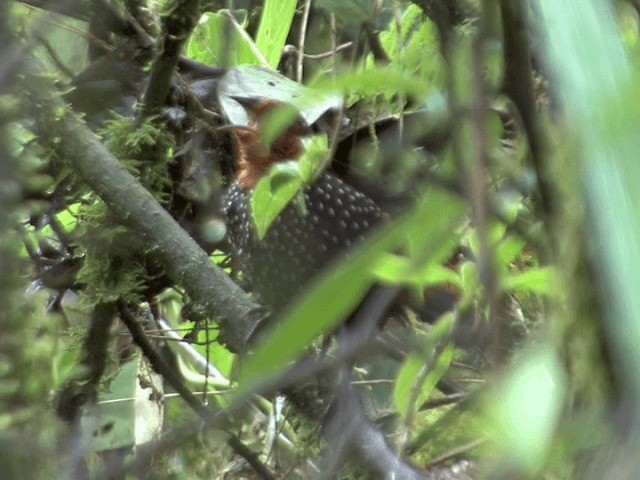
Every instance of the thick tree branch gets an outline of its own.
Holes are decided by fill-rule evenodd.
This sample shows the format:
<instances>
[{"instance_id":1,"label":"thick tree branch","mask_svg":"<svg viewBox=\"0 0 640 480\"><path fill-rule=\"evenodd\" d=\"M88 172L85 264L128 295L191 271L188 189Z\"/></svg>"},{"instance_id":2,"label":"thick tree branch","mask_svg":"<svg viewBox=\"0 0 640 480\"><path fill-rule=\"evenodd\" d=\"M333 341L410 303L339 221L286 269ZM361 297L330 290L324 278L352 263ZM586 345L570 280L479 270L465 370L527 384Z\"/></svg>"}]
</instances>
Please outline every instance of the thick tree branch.
<instances>
[{"instance_id":1,"label":"thick tree branch","mask_svg":"<svg viewBox=\"0 0 640 480\"><path fill-rule=\"evenodd\" d=\"M221 337L234 352L242 348L261 317L260 308L251 298L234 283L224 271L215 265L198 245L158 203L155 199L105 148L98 137L56 97L44 98L34 87L32 94L41 98L35 102L37 125L42 142L56 146L59 153L79 175L107 204L118 221L138 234L147 244L150 252L156 254L166 268L171 279L181 286L194 302L200 305L212 316L218 317L222 332Z\"/></svg>"}]
</instances>

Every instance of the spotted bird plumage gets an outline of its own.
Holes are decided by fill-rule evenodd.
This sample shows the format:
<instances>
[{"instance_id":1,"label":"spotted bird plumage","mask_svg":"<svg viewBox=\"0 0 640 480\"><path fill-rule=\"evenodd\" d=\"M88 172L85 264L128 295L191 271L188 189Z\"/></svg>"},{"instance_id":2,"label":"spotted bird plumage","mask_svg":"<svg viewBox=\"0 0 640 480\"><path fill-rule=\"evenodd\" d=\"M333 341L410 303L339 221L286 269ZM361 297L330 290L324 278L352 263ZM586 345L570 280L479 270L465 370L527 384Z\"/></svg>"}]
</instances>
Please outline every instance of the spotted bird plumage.
<instances>
[{"instance_id":1,"label":"spotted bird plumage","mask_svg":"<svg viewBox=\"0 0 640 480\"><path fill-rule=\"evenodd\" d=\"M279 311L293 299L329 264L363 239L368 232L382 221L383 213L376 203L368 197L329 172L322 172L315 181L304 188L303 193L305 209L300 208L294 201L290 202L271 224L263 239L259 239L252 218L250 200L255 184L274 162L295 159L303 153L300 138L302 132L299 125L293 125L276 139L268 151L263 151L260 142L259 121L261 114L274 105L262 103L252 108L254 119L248 127L241 127L234 130L238 157L238 169L235 182L229 188L224 206L227 222L228 235L232 246L236 266L242 270L253 291L259 294L264 303L274 311Z\"/></svg>"}]
</instances>

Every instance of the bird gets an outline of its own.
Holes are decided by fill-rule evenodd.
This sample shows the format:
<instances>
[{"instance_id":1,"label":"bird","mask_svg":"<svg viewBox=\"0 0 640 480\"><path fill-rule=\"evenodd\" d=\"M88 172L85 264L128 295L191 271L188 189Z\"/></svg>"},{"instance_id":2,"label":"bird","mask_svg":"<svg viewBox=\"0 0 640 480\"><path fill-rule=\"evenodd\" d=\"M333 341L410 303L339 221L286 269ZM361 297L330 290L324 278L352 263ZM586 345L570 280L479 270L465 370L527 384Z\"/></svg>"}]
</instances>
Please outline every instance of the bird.
<instances>
[{"instance_id":1,"label":"bird","mask_svg":"<svg viewBox=\"0 0 640 480\"><path fill-rule=\"evenodd\" d=\"M252 219L250 199L256 184L275 163L299 159L305 150L301 139L311 133L310 127L299 117L276 138L268 148L263 145L261 120L281 103L270 99L242 100L250 119L248 126L236 126L230 129L235 141L237 164L234 180L228 189L224 205L228 236L232 249L232 257L253 291L274 314L280 312L299 296L314 278L353 247L362 242L369 233L384 222L385 214L376 202L329 171L320 172L314 180L303 188L304 210L292 200L278 215L260 240Z\"/></svg>"}]
</instances>

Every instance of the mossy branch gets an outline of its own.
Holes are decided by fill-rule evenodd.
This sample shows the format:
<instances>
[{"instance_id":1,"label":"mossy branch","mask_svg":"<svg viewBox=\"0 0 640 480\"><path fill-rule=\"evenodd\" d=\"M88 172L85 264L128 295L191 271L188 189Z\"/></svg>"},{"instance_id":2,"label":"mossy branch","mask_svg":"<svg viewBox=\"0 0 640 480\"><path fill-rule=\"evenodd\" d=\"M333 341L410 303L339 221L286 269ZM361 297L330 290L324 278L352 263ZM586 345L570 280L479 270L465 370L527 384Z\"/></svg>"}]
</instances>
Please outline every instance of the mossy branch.
<instances>
[{"instance_id":1,"label":"mossy branch","mask_svg":"<svg viewBox=\"0 0 640 480\"><path fill-rule=\"evenodd\" d=\"M198 18L200 0L180 0L173 5L172 10L165 15L162 20L162 34L156 45L156 54L152 64L147 88L143 96L143 102L142 119L146 118L157 113L164 104L169 94L172 79L176 70L182 47L196 25Z\"/></svg>"},{"instance_id":2,"label":"mossy branch","mask_svg":"<svg viewBox=\"0 0 640 480\"><path fill-rule=\"evenodd\" d=\"M42 93L34 89L32 93L37 99L35 105L38 111L35 116L41 141L55 146L58 152L87 184L90 188L100 196L118 221L140 236L150 251L158 257L166 267L168 276L177 284L181 286L195 303L201 305L210 316L219 320L221 331L221 338L233 352L242 349L261 316L259 306L221 270L171 216L104 146L96 135L57 97L43 98Z\"/></svg>"}]
</instances>

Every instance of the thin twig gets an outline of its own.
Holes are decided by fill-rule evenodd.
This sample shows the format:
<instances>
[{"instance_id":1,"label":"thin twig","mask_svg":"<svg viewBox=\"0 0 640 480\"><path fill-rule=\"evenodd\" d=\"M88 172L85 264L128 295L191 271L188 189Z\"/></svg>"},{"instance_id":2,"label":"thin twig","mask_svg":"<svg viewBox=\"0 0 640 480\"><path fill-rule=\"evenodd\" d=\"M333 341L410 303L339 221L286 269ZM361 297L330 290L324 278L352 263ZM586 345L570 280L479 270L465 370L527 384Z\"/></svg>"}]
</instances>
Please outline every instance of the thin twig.
<instances>
[{"instance_id":1,"label":"thin twig","mask_svg":"<svg viewBox=\"0 0 640 480\"><path fill-rule=\"evenodd\" d=\"M332 77L335 77L337 72L336 67L337 67L336 58L339 48L337 44L337 26L335 14L331 12L330 17L331 39L331 52L332 56L331 71ZM350 47L354 42L348 42Z\"/></svg>"},{"instance_id":2,"label":"thin twig","mask_svg":"<svg viewBox=\"0 0 640 480\"><path fill-rule=\"evenodd\" d=\"M442 397L429 400L422 404L419 409L421 411L437 408L459 402L469 395L466 393L456 393L448 395Z\"/></svg>"},{"instance_id":3,"label":"thin twig","mask_svg":"<svg viewBox=\"0 0 640 480\"><path fill-rule=\"evenodd\" d=\"M217 423L219 428L225 428L228 424L228 418L218 412L214 412L205 406L184 383L180 377L165 361L149 341L139 320L129 310L123 303L119 305L120 318L132 335L133 340L150 362L153 368L157 372L166 380L205 423L212 424ZM275 478L263 463L258 459L256 454L247 447L233 434L226 432L225 439L235 452L244 458L261 478L268 480L275 480Z\"/></svg>"},{"instance_id":4,"label":"thin twig","mask_svg":"<svg viewBox=\"0 0 640 480\"><path fill-rule=\"evenodd\" d=\"M302 55L304 59L311 60L322 60L333 56L335 59L335 54L343 50L350 48L353 44L353 42L349 41L333 48L329 51L323 53L315 54L309 54L303 53ZM300 55L297 49L295 49L296 55Z\"/></svg>"},{"instance_id":5,"label":"thin twig","mask_svg":"<svg viewBox=\"0 0 640 480\"><path fill-rule=\"evenodd\" d=\"M434 466L443 463L447 461L471 450L486 442L486 439L477 439L464 444L454 448L443 454L435 458L428 462L428 466Z\"/></svg>"},{"instance_id":6,"label":"thin twig","mask_svg":"<svg viewBox=\"0 0 640 480\"><path fill-rule=\"evenodd\" d=\"M306 34L311 4L311 0L305 0L303 15L301 23L300 34L298 44L298 52L296 70L296 80L301 83L303 79L303 73L304 53Z\"/></svg>"}]
</instances>

